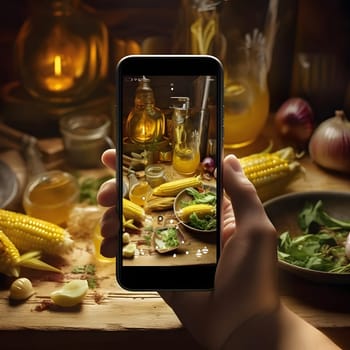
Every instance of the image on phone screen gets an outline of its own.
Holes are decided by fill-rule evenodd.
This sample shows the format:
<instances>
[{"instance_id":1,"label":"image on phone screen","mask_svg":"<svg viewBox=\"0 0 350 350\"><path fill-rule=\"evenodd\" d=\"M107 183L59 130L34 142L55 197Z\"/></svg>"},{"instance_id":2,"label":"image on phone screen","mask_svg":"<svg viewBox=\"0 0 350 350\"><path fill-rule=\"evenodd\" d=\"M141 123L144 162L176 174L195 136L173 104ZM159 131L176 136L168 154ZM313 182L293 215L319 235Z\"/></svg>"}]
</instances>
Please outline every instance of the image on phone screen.
<instances>
[{"instance_id":1,"label":"image on phone screen","mask_svg":"<svg viewBox=\"0 0 350 350\"><path fill-rule=\"evenodd\" d=\"M219 253L219 240L218 236L219 221L220 187L217 183L217 174L215 170L219 163L220 145L218 138L217 105L218 93L216 76L200 74L191 75L171 74L128 74L122 76L120 111L122 119L119 144L120 148L120 164L122 168L122 189L121 210L123 223L120 268L151 267L155 274L162 270L154 268L166 268L171 275L172 268L191 268L195 270L216 265Z\"/></svg>"}]
</instances>

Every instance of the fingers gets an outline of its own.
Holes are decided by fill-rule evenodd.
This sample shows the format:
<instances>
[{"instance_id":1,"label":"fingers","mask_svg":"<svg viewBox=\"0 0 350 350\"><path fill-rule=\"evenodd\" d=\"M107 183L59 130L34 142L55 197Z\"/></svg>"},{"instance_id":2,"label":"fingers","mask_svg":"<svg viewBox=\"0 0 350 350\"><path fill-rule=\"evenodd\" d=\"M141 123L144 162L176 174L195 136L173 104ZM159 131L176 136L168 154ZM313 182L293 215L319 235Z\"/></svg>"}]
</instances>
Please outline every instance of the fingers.
<instances>
[{"instance_id":1,"label":"fingers","mask_svg":"<svg viewBox=\"0 0 350 350\"><path fill-rule=\"evenodd\" d=\"M100 230L101 234L104 238L101 244L100 251L103 256L108 257L115 257L117 250L117 233L119 226L117 219L117 215L115 207L110 207L112 208L107 209L102 217L100 224Z\"/></svg>"},{"instance_id":2,"label":"fingers","mask_svg":"<svg viewBox=\"0 0 350 350\"><path fill-rule=\"evenodd\" d=\"M233 214L232 204L230 200L229 200L225 195L223 199L222 210L222 227L221 236L222 246L224 246L229 238L234 234L236 226L235 221L234 212Z\"/></svg>"},{"instance_id":3,"label":"fingers","mask_svg":"<svg viewBox=\"0 0 350 350\"><path fill-rule=\"evenodd\" d=\"M109 168L113 170L117 169L116 168L116 150L114 149L109 149L105 151L104 152L101 157L101 160L104 165Z\"/></svg>"},{"instance_id":4,"label":"fingers","mask_svg":"<svg viewBox=\"0 0 350 350\"><path fill-rule=\"evenodd\" d=\"M101 227L101 234L104 238L101 244L100 252L103 256L108 257L115 257L117 250L117 233L119 226L115 205L117 200L117 194L116 181L114 178L103 183L100 188L97 194L97 200L98 204L105 207L109 207L105 212L102 218L100 223ZM102 154L101 159L102 163L107 167L113 170L117 169L116 168L116 153L115 149L108 149Z\"/></svg>"},{"instance_id":5,"label":"fingers","mask_svg":"<svg viewBox=\"0 0 350 350\"><path fill-rule=\"evenodd\" d=\"M245 176L238 159L233 155L229 155L224 160L223 174L224 182L224 188L232 203L237 228L242 223L250 223L254 217L254 221L258 223L259 218L262 218L266 216L261 202L252 183Z\"/></svg>"},{"instance_id":6,"label":"fingers","mask_svg":"<svg viewBox=\"0 0 350 350\"><path fill-rule=\"evenodd\" d=\"M104 238L101 244L100 251L103 256L109 258L113 258L116 256L117 248L117 240L114 238Z\"/></svg>"},{"instance_id":7,"label":"fingers","mask_svg":"<svg viewBox=\"0 0 350 350\"><path fill-rule=\"evenodd\" d=\"M117 196L116 182L115 179L111 179L102 184L98 192L97 197L97 202L102 206L109 207L115 205ZM116 164L116 153L115 149L108 149L102 154L101 159L102 163L107 167L111 169L115 170Z\"/></svg>"},{"instance_id":8,"label":"fingers","mask_svg":"<svg viewBox=\"0 0 350 350\"><path fill-rule=\"evenodd\" d=\"M117 236L117 232L119 225L117 218L117 215L115 207L110 207L112 208L107 209L102 217L100 222L101 228L101 235L105 238L115 237Z\"/></svg>"},{"instance_id":9,"label":"fingers","mask_svg":"<svg viewBox=\"0 0 350 350\"><path fill-rule=\"evenodd\" d=\"M115 205L117 200L117 195L116 180L114 179L110 179L105 182L101 185L97 194L97 201L99 205L106 207L110 207Z\"/></svg>"}]
</instances>

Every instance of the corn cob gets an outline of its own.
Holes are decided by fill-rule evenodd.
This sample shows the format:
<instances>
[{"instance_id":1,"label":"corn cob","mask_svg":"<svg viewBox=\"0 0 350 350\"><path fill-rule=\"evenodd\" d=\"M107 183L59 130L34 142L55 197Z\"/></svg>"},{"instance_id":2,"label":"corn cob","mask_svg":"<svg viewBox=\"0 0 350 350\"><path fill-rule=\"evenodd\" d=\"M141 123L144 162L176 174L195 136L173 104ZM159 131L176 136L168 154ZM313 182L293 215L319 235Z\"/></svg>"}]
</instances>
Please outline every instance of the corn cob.
<instances>
[{"instance_id":1,"label":"corn cob","mask_svg":"<svg viewBox=\"0 0 350 350\"><path fill-rule=\"evenodd\" d=\"M175 196L180 192L185 189L189 187L196 187L202 184L200 177L187 177L189 178L184 178L175 180L165 183L162 184L158 186L153 189L153 195L165 197L170 197Z\"/></svg>"},{"instance_id":2,"label":"corn cob","mask_svg":"<svg viewBox=\"0 0 350 350\"><path fill-rule=\"evenodd\" d=\"M40 260L40 252L34 251L27 253L21 256L18 250L11 240L6 236L2 230L0 230L0 273L3 273L9 276L18 277L20 272L20 267L23 266L35 269L42 270L57 272L62 273L59 269L47 264Z\"/></svg>"},{"instance_id":3,"label":"corn cob","mask_svg":"<svg viewBox=\"0 0 350 350\"><path fill-rule=\"evenodd\" d=\"M260 153L254 154L241 158L240 162L246 176L254 185L261 200L265 200L277 194L282 191L301 169L300 163L295 160L296 157L292 147L287 147L272 153Z\"/></svg>"},{"instance_id":4,"label":"corn cob","mask_svg":"<svg viewBox=\"0 0 350 350\"><path fill-rule=\"evenodd\" d=\"M207 204L192 204L194 205L189 205L177 211L177 214L180 219L185 222L188 222L189 218L192 213L196 213L198 217L203 217L207 215L211 215L215 214L215 207L211 205Z\"/></svg>"},{"instance_id":5,"label":"corn cob","mask_svg":"<svg viewBox=\"0 0 350 350\"><path fill-rule=\"evenodd\" d=\"M175 197L152 197L146 202L145 209L147 211L158 211L167 210L172 208L174 203Z\"/></svg>"},{"instance_id":6,"label":"corn cob","mask_svg":"<svg viewBox=\"0 0 350 350\"><path fill-rule=\"evenodd\" d=\"M0 229L0 272L10 276L18 277L20 269L18 265L20 260L20 254L15 246Z\"/></svg>"},{"instance_id":7,"label":"corn cob","mask_svg":"<svg viewBox=\"0 0 350 350\"><path fill-rule=\"evenodd\" d=\"M73 246L73 241L67 231L61 227L55 224L23 214L7 210L0 209L0 228L13 243L21 253L36 250L49 254L58 255L66 252Z\"/></svg>"},{"instance_id":8,"label":"corn cob","mask_svg":"<svg viewBox=\"0 0 350 350\"><path fill-rule=\"evenodd\" d=\"M132 219L139 222L143 222L145 218L145 212L143 208L137 204L136 204L125 198L123 198L123 216L124 214L126 220Z\"/></svg>"}]
</instances>

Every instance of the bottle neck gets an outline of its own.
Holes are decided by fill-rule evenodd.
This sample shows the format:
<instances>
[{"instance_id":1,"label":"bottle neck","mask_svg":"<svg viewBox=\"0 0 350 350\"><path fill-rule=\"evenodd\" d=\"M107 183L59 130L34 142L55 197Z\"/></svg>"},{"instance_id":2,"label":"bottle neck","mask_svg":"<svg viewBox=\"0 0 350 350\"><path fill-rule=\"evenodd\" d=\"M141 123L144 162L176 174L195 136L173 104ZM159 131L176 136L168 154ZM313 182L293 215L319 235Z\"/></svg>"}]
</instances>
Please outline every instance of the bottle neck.
<instances>
[{"instance_id":1,"label":"bottle neck","mask_svg":"<svg viewBox=\"0 0 350 350\"><path fill-rule=\"evenodd\" d=\"M149 91L145 92L138 92L135 98L135 107L138 109L143 109L147 107L154 107L154 102L155 104L153 93Z\"/></svg>"}]
</instances>

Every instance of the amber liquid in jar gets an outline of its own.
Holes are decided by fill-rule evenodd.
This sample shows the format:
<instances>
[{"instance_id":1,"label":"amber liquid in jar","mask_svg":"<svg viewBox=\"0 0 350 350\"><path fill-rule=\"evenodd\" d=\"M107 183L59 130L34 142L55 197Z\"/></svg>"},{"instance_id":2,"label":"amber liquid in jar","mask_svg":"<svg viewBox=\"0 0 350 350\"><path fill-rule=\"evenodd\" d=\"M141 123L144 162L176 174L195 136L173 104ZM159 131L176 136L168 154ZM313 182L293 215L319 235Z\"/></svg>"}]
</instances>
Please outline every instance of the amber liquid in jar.
<instances>
[{"instance_id":1,"label":"amber liquid in jar","mask_svg":"<svg viewBox=\"0 0 350 350\"><path fill-rule=\"evenodd\" d=\"M31 216L42 219L60 225L65 224L73 207L77 203L79 196L79 188L76 179L70 174L58 171L51 171L37 177L28 185L24 194L23 205L26 213Z\"/></svg>"},{"instance_id":2,"label":"amber liquid in jar","mask_svg":"<svg viewBox=\"0 0 350 350\"><path fill-rule=\"evenodd\" d=\"M173 154L173 168L180 174L189 176L194 174L196 171L199 165L200 161L200 156L199 151L188 148L180 150L175 150Z\"/></svg>"},{"instance_id":3,"label":"amber liquid in jar","mask_svg":"<svg viewBox=\"0 0 350 350\"><path fill-rule=\"evenodd\" d=\"M152 188L151 187L147 181L141 181L132 186L132 187L129 192L129 197L132 202L141 206L144 206L146 202L150 196L152 192Z\"/></svg>"},{"instance_id":4,"label":"amber liquid in jar","mask_svg":"<svg viewBox=\"0 0 350 350\"><path fill-rule=\"evenodd\" d=\"M224 121L225 125L224 132L224 142L225 148L238 148L246 146L255 141L263 129L269 114L269 93L267 87L263 88L254 82L249 85L237 84L239 83L226 86L224 98L225 104Z\"/></svg>"}]
</instances>

